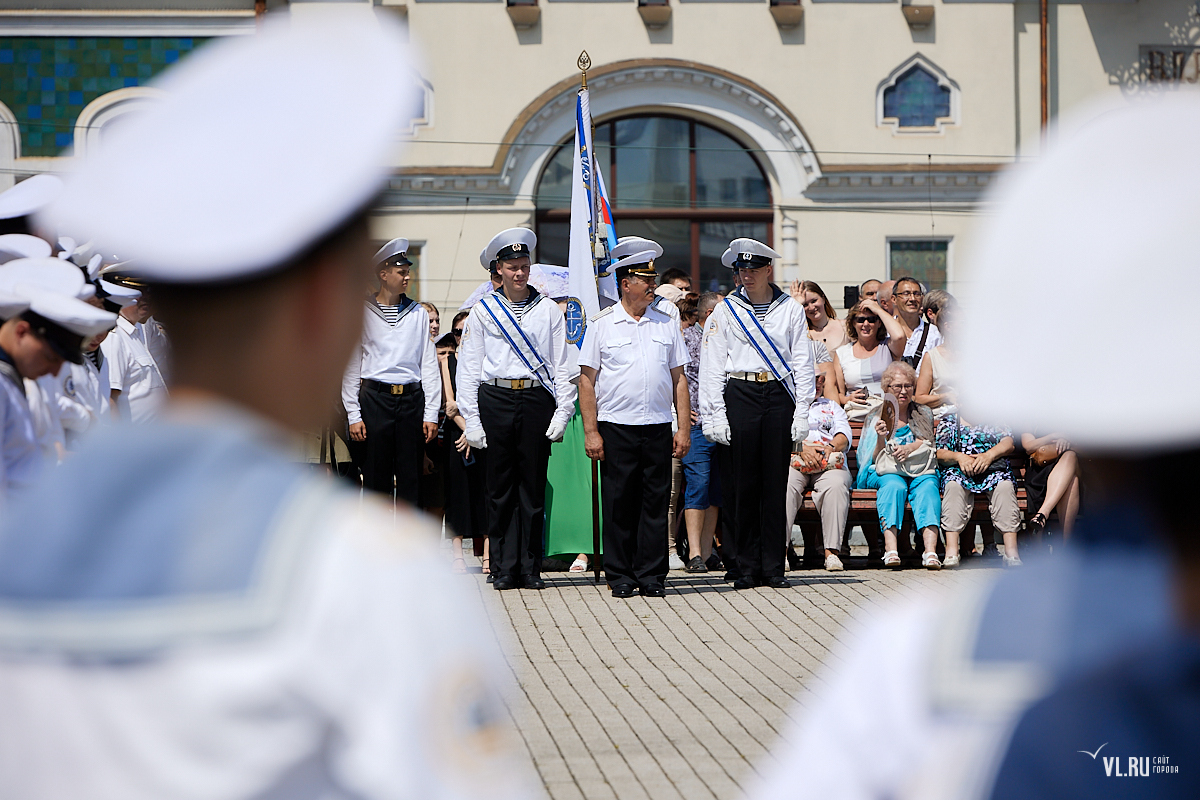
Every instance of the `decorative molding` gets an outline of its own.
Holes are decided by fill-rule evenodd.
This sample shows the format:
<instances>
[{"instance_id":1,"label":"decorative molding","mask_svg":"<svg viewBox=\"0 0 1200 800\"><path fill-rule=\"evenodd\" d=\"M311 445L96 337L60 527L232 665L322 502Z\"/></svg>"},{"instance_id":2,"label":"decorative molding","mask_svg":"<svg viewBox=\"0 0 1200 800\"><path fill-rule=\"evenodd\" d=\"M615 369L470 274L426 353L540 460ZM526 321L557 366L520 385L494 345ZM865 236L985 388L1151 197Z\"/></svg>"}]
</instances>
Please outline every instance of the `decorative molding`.
<instances>
[{"instance_id":1,"label":"decorative molding","mask_svg":"<svg viewBox=\"0 0 1200 800\"><path fill-rule=\"evenodd\" d=\"M144 106L155 102L163 96L163 91L150 87L139 86L123 88L109 92L96 98L81 111L76 121L74 131L74 155L82 156L99 146L104 133L105 127L126 114L133 112Z\"/></svg>"},{"instance_id":2,"label":"decorative molding","mask_svg":"<svg viewBox=\"0 0 1200 800\"><path fill-rule=\"evenodd\" d=\"M253 9L181 10L161 9L0 9L0 36L137 37L148 36L201 38L253 33L255 29L255 15Z\"/></svg>"},{"instance_id":3,"label":"decorative molding","mask_svg":"<svg viewBox=\"0 0 1200 800\"><path fill-rule=\"evenodd\" d=\"M926 57L920 53L916 53L896 68L878 85L876 93L876 123L878 127L891 127L894 135L943 135L945 126L956 126L961 124L961 113L960 90L958 84L950 78L947 73ZM939 85L948 89L950 93L950 116L938 119L934 127L900 128L898 119L884 117L884 91L896 85L900 77L915 66L919 66L936 79Z\"/></svg>"},{"instance_id":4,"label":"decorative molding","mask_svg":"<svg viewBox=\"0 0 1200 800\"><path fill-rule=\"evenodd\" d=\"M869 202L936 202L977 203L1007 164L965 164L929 167L915 164L899 165L827 165L822 176L812 183L805 194L808 199L818 203Z\"/></svg>"},{"instance_id":5,"label":"decorative molding","mask_svg":"<svg viewBox=\"0 0 1200 800\"><path fill-rule=\"evenodd\" d=\"M411 137L415 136L418 128L427 127L433 125L434 99L433 85L414 70L411 77L421 96L420 100L408 127L401 132L402 136Z\"/></svg>"}]
</instances>

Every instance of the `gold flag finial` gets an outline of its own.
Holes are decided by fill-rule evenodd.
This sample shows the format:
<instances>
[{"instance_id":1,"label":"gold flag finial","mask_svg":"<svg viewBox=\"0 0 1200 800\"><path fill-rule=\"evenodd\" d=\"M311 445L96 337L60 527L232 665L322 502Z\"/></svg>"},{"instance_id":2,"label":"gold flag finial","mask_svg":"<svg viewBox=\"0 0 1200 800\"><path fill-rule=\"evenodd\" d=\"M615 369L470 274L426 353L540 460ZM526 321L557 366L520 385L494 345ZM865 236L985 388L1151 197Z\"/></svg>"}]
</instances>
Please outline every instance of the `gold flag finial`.
<instances>
[{"instance_id":1,"label":"gold flag finial","mask_svg":"<svg viewBox=\"0 0 1200 800\"><path fill-rule=\"evenodd\" d=\"M586 50L581 52L581 53L577 61L577 68L583 73L582 78L582 88L587 89L587 72L591 67L592 63Z\"/></svg>"}]
</instances>

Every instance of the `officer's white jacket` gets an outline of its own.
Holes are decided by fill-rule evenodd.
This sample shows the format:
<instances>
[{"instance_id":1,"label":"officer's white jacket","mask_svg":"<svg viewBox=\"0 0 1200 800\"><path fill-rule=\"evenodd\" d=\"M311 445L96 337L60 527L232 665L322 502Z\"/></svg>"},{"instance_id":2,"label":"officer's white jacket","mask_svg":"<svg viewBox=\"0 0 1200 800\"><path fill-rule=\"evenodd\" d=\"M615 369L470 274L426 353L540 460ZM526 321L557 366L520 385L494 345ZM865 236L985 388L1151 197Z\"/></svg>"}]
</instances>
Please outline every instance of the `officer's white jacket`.
<instances>
[{"instance_id":1,"label":"officer's white jacket","mask_svg":"<svg viewBox=\"0 0 1200 800\"><path fill-rule=\"evenodd\" d=\"M724 397L724 389L730 372L768 372L768 365L747 337L740 324L732 316L727 304L722 300L711 314L705 328L699 374L700 415L705 424L728 425ZM797 414L806 414L815 393L814 368L806 319L802 305L773 285L774 297L761 325L792 371L789 380L795 391ZM730 295L732 302L745 302L746 313L753 315L753 309L745 298L744 289L740 288Z\"/></svg>"},{"instance_id":2,"label":"officer's white jacket","mask_svg":"<svg viewBox=\"0 0 1200 800\"><path fill-rule=\"evenodd\" d=\"M105 358L110 361L110 388L120 391L117 405L122 419L138 422L144 422L154 418L160 405L167 398L167 388L157 363L139 336L135 335L135 325L124 317L118 316L117 326L100 345Z\"/></svg>"},{"instance_id":3,"label":"officer's white jacket","mask_svg":"<svg viewBox=\"0 0 1200 800\"><path fill-rule=\"evenodd\" d=\"M366 304L363 332L359 347L353 353L343 379L342 398L350 424L362 421L359 399L360 380L371 380L396 385L420 382L424 393L425 405L422 421L436 423L442 400L441 377L436 355L436 347L429 334L430 322L427 309L410 299L404 298L415 306L394 325L387 322L374 297L370 297Z\"/></svg>"},{"instance_id":4,"label":"officer's white jacket","mask_svg":"<svg viewBox=\"0 0 1200 800\"><path fill-rule=\"evenodd\" d=\"M285 434L233 407L207 403L168 410L150 424L109 426L87 439L73 457L21 495L0 524L0 797L159 800L163 798L333 798L455 800L529 797L508 731L498 683L507 671L481 609L437 553L438 531L418 512L387 507L287 459Z\"/></svg>"},{"instance_id":5,"label":"officer's white jacket","mask_svg":"<svg viewBox=\"0 0 1200 800\"><path fill-rule=\"evenodd\" d=\"M162 325L152 315L146 322L137 324L137 334L154 359L164 380L169 383L170 379L170 357L171 349L169 340Z\"/></svg>"},{"instance_id":6,"label":"officer's white jacket","mask_svg":"<svg viewBox=\"0 0 1200 800\"><path fill-rule=\"evenodd\" d=\"M651 305L640 320L635 320L620 303L598 313L588 324L579 356L579 364L597 370L595 390L598 420L625 425L663 424L671 422L673 391L670 370L687 364L690 360L678 321Z\"/></svg>"},{"instance_id":7,"label":"officer's white jacket","mask_svg":"<svg viewBox=\"0 0 1200 800\"><path fill-rule=\"evenodd\" d=\"M528 369L504 337L499 328L482 306L482 301L474 306L466 321L459 351L456 378L458 406L469 430L482 429L478 411L478 388L481 382L496 378L509 379L538 379L545 383L549 375L553 381L553 386L547 386L556 400L555 421L566 422L573 414L578 387L571 380L563 313L556 303L530 287L530 301L520 322L521 327L539 354L547 363L536 375ZM497 297L507 303L501 289L484 297Z\"/></svg>"},{"instance_id":8,"label":"officer's white jacket","mask_svg":"<svg viewBox=\"0 0 1200 800\"><path fill-rule=\"evenodd\" d=\"M0 510L7 504L7 496L14 490L23 489L32 483L42 466L42 456L28 402L22 390L24 384L19 385L5 374L0 373L0 444Z\"/></svg>"},{"instance_id":9,"label":"officer's white jacket","mask_svg":"<svg viewBox=\"0 0 1200 800\"><path fill-rule=\"evenodd\" d=\"M80 365L65 363L57 376L48 375L38 379L45 393L54 399L58 410L58 416L67 449L72 449L76 439L95 426L111 422L109 363L102 350L99 370L87 356Z\"/></svg>"}]
</instances>

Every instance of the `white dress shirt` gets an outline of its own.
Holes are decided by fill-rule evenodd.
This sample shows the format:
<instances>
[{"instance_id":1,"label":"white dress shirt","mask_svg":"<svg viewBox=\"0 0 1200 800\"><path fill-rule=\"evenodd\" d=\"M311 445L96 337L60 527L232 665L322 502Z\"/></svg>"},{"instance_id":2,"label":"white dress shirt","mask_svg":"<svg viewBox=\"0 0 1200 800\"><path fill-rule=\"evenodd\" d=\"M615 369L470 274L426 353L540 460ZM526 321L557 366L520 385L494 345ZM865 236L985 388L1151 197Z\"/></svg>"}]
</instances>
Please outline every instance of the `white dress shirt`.
<instances>
[{"instance_id":1,"label":"white dress shirt","mask_svg":"<svg viewBox=\"0 0 1200 800\"><path fill-rule=\"evenodd\" d=\"M96 367L86 355L81 365L66 363L57 376L44 376L37 381L57 405L59 421L64 434L64 443L68 450L73 449L77 439L97 425L107 424L112 421L110 399L109 359L104 358L101 350L100 368Z\"/></svg>"},{"instance_id":2,"label":"white dress shirt","mask_svg":"<svg viewBox=\"0 0 1200 800\"><path fill-rule=\"evenodd\" d=\"M903 356L908 357L915 355L926 325L929 325L929 333L922 354L927 353L942 343L944 339L936 325L931 325L923 317L922 320L907 339Z\"/></svg>"},{"instance_id":3,"label":"white dress shirt","mask_svg":"<svg viewBox=\"0 0 1200 800\"><path fill-rule=\"evenodd\" d=\"M343 379L342 397L349 423L361 422L359 391L361 379L396 385L420 382L424 392L425 406L422 421L436 423L441 405L441 377L434 343L429 336L430 322L426 309L407 297L402 299L416 306L393 325L386 320L375 299L371 297L367 300L362 337L359 346L353 353Z\"/></svg>"},{"instance_id":4,"label":"white dress shirt","mask_svg":"<svg viewBox=\"0 0 1200 800\"><path fill-rule=\"evenodd\" d=\"M0 445L0 508L5 507L7 495L32 483L43 463L42 456L28 402L20 386L4 374L0 374Z\"/></svg>"},{"instance_id":5,"label":"white dress shirt","mask_svg":"<svg viewBox=\"0 0 1200 800\"><path fill-rule=\"evenodd\" d=\"M700 414L702 419L716 425L728 425L723 392L730 373L769 371L769 367L723 301L713 311L706 324L701 354L700 379ZM797 414L806 413L815 393L813 357L803 307L789 295L772 286L775 294L761 325L791 370L789 380L795 391ZM744 299L744 290L740 288L734 292Z\"/></svg>"},{"instance_id":6,"label":"white dress shirt","mask_svg":"<svg viewBox=\"0 0 1200 800\"><path fill-rule=\"evenodd\" d=\"M646 425L668 423L672 420L672 384L670 370L688 364L689 358L678 322L652 304L639 320L635 320L620 303L598 313L588 325L579 356L579 364L597 370L595 382L598 420L625 425Z\"/></svg>"},{"instance_id":7,"label":"white dress shirt","mask_svg":"<svg viewBox=\"0 0 1200 800\"><path fill-rule=\"evenodd\" d=\"M573 414L578 388L570 379L564 316L557 304L530 287L530 297L519 325L547 365L535 375L522 361L505 338L496 323L482 307L482 302L475 305L466 321L459 351L456 378L458 406L469 431L483 428L478 415L478 388L480 383L493 379L536 379L545 383L547 370L553 378L553 386L546 386L556 399L555 421L566 422ZM497 296L507 304L502 289L486 296Z\"/></svg>"},{"instance_id":8,"label":"white dress shirt","mask_svg":"<svg viewBox=\"0 0 1200 800\"><path fill-rule=\"evenodd\" d=\"M156 362L136 332L134 323L119 315L116 327L100 345L105 357L110 363L109 376L111 389L119 390L118 409L123 420L140 423L153 419L157 414L159 407L167 396L166 385Z\"/></svg>"},{"instance_id":9,"label":"white dress shirt","mask_svg":"<svg viewBox=\"0 0 1200 800\"><path fill-rule=\"evenodd\" d=\"M170 380L170 355L171 349L169 340L161 324L151 316L146 322L137 324L137 335L154 359L165 382Z\"/></svg>"}]
</instances>

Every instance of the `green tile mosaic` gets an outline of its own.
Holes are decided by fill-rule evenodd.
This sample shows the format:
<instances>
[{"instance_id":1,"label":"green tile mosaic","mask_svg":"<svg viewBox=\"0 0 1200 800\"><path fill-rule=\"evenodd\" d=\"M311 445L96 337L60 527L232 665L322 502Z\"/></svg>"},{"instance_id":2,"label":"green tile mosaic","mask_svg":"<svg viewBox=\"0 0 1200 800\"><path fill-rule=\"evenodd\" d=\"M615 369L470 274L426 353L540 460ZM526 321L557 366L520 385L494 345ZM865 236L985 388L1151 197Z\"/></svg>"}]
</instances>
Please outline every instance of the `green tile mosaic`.
<instances>
[{"instance_id":1,"label":"green tile mosaic","mask_svg":"<svg viewBox=\"0 0 1200 800\"><path fill-rule=\"evenodd\" d=\"M53 156L72 145L74 124L82 109L94 99L113 90L144 84L160 71L200 46L207 39L154 37L120 38L88 38L0 37L0 99L15 115L19 123L23 156Z\"/></svg>"}]
</instances>

